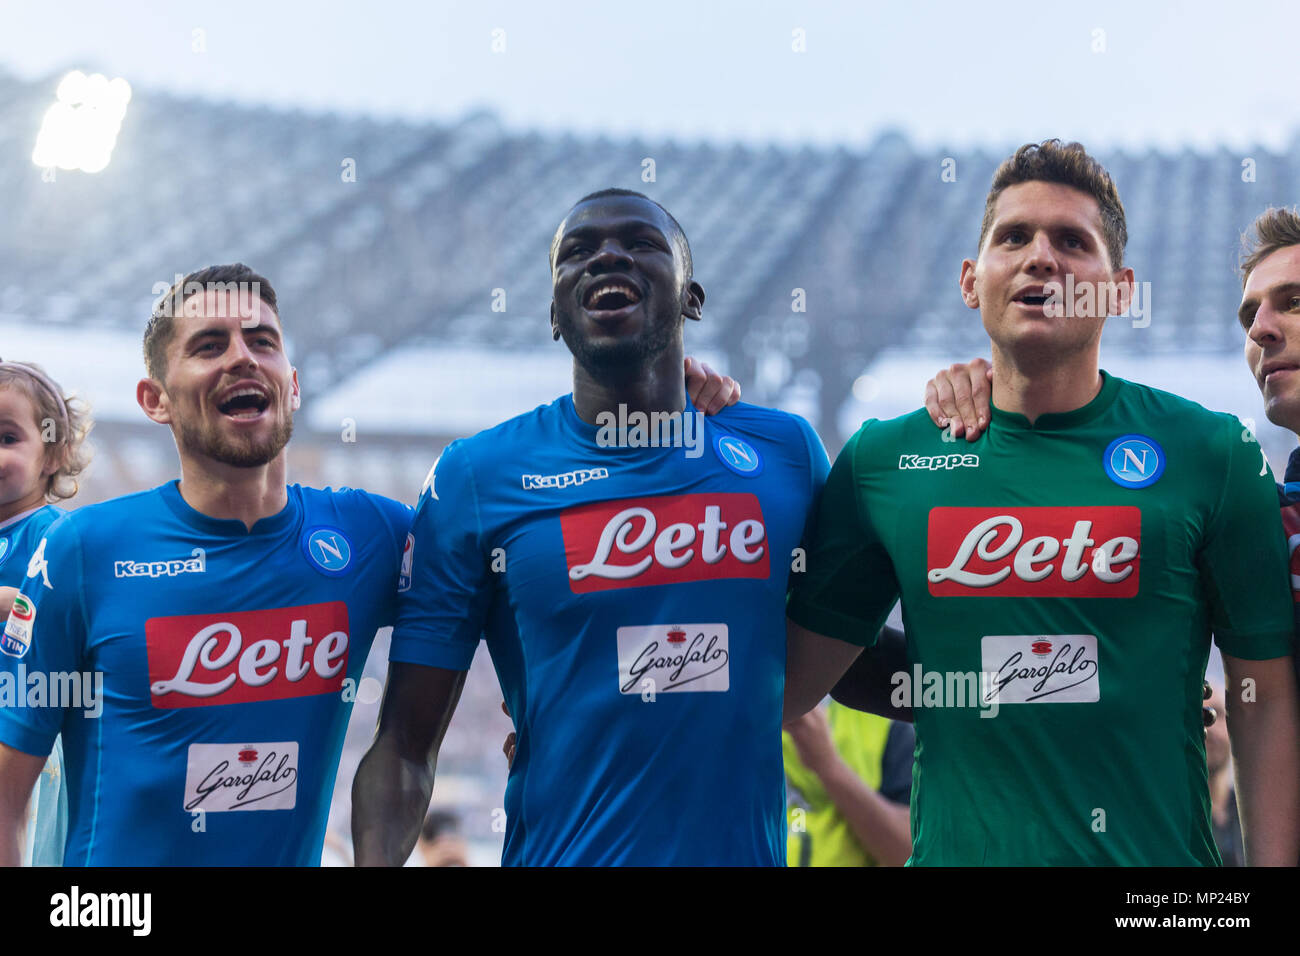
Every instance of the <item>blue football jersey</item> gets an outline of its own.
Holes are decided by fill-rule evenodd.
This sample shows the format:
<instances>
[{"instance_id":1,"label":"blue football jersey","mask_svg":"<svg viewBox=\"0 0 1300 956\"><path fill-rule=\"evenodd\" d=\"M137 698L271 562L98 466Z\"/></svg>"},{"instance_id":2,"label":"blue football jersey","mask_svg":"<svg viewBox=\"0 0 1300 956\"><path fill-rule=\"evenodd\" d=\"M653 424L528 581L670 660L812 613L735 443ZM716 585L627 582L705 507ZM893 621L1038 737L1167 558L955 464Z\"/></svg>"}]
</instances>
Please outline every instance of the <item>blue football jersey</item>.
<instances>
[{"instance_id":1,"label":"blue football jersey","mask_svg":"<svg viewBox=\"0 0 1300 956\"><path fill-rule=\"evenodd\" d=\"M289 487L287 507L247 529L241 521L213 519L190 508L175 483L77 510L56 521L31 553L21 591L0 641L0 685L24 689L0 711L0 740L23 752L44 755L61 730L70 803L65 865L315 865L319 862L335 775L355 688L377 629L394 622L398 574L411 519L410 507L363 491Z\"/></svg>"},{"instance_id":2,"label":"blue football jersey","mask_svg":"<svg viewBox=\"0 0 1300 956\"><path fill-rule=\"evenodd\" d=\"M0 586L20 588L26 576L27 562L50 525L65 513L63 509L50 505L45 505L0 523Z\"/></svg>"},{"instance_id":3,"label":"blue football jersey","mask_svg":"<svg viewBox=\"0 0 1300 956\"><path fill-rule=\"evenodd\" d=\"M62 738L57 738L34 788L29 808L24 865L57 866L62 862L67 826L67 792L63 779ZM0 586L21 587L26 575L28 560L50 525L65 513L63 509L50 505L46 505L0 524Z\"/></svg>"},{"instance_id":4,"label":"blue football jersey","mask_svg":"<svg viewBox=\"0 0 1300 956\"><path fill-rule=\"evenodd\" d=\"M609 447L611 432L581 421L569 395L446 449L430 474L418 508L389 660L466 670L484 633L517 733L517 748L505 795L506 831L503 863L519 865L783 865L785 853L781 719L785 661L785 599L806 519L829 469L825 450L807 422L786 413L739 403L702 422L702 436L689 447L631 447L649 436L633 424L624 447Z\"/></svg>"}]
</instances>

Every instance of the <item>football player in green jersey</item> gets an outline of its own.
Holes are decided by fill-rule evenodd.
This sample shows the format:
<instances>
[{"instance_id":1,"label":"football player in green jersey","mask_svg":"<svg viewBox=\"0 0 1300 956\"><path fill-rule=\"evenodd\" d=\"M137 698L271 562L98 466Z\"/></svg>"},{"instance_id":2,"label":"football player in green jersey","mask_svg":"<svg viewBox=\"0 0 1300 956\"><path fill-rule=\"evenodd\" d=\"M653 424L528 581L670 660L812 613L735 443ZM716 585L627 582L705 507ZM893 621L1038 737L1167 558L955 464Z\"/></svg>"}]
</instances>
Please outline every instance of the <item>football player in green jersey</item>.
<instances>
[{"instance_id":1,"label":"football player in green jersey","mask_svg":"<svg viewBox=\"0 0 1300 956\"><path fill-rule=\"evenodd\" d=\"M1078 145L1050 141L1023 147L998 170L986 207L977 258L962 263L963 302L981 313L994 355L989 427L971 442L944 441L923 411L886 422L868 421L840 454L823 495L804 573L789 604L787 719L807 711L836 682L900 597L913 673L896 674L898 689L913 707L918 743L913 806L914 864L964 865L1052 864L1211 865L1219 863L1210 821L1199 697L1212 633L1220 646L1229 683L1251 692L1229 715L1248 863L1294 865L1300 852L1300 727L1292 662L1286 545L1276 521L1276 494L1257 443L1240 422L1164 392L1122 381L1098 369L1103 321L1124 309L1135 278L1122 259L1126 236L1123 208L1109 174Z\"/></svg>"}]
</instances>

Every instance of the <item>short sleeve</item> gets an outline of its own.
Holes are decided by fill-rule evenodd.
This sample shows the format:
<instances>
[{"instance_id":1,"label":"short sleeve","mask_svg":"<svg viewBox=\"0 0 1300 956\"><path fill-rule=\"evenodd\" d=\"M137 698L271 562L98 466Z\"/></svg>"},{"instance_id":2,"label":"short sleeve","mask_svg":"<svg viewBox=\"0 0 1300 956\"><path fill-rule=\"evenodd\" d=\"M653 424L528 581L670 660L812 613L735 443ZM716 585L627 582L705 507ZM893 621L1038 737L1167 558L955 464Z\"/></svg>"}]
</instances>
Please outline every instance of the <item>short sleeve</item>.
<instances>
[{"instance_id":1,"label":"short sleeve","mask_svg":"<svg viewBox=\"0 0 1300 956\"><path fill-rule=\"evenodd\" d=\"M430 473L416 509L399 588L397 618L389 654L389 660L466 671L472 662L492 597L489 558L483 542L477 489L471 465L461 442L447 446Z\"/></svg>"},{"instance_id":2,"label":"short sleeve","mask_svg":"<svg viewBox=\"0 0 1300 956\"><path fill-rule=\"evenodd\" d=\"M37 689L66 685L61 676L80 672L86 637L83 601L82 554L80 538L68 516L52 524L28 561L27 571L0 641L0 742L33 756L47 757L62 726L64 711L57 701L37 696Z\"/></svg>"},{"instance_id":3,"label":"short sleeve","mask_svg":"<svg viewBox=\"0 0 1300 956\"><path fill-rule=\"evenodd\" d=\"M845 446L830 470L807 541L806 567L802 574L791 575L795 583L786 611L791 620L809 631L861 646L871 646L900 594L891 560L869 521L864 520L858 480L859 460L871 422L867 423Z\"/></svg>"},{"instance_id":4,"label":"short sleeve","mask_svg":"<svg viewBox=\"0 0 1300 956\"><path fill-rule=\"evenodd\" d=\"M808 422L800 416L793 416L797 423L804 438L809 454L812 489L815 501L822 490L826 481L831 467L828 456L821 438Z\"/></svg>"},{"instance_id":5,"label":"short sleeve","mask_svg":"<svg viewBox=\"0 0 1300 956\"><path fill-rule=\"evenodd\" d=\"M1217 511L1210 519L1200 556L1200 569L1205 582L1215 640L1223 651L1232 656L1256 661L1292 655L1294 630L1286 537L1279 516L1276 486L1259 443L1238 419L1227 417L1226 473Z\"/></svg>"},{"instance_id":6,"label":"short sleeve","mask_svg":"<svg viewBox=\"0 0 1300 956\"><path fill-rule=\"evenodd\" d=\"M411 571L409 564L413 539L411 534L414 514L414 509L403 503L380 495L368 495L370 500L380 513L384 528L383 543L391 557L389 567L394 568L394 575L380 615L380 626L395 625L399 593L407 584Z\"/></svg>"}]
</instances>

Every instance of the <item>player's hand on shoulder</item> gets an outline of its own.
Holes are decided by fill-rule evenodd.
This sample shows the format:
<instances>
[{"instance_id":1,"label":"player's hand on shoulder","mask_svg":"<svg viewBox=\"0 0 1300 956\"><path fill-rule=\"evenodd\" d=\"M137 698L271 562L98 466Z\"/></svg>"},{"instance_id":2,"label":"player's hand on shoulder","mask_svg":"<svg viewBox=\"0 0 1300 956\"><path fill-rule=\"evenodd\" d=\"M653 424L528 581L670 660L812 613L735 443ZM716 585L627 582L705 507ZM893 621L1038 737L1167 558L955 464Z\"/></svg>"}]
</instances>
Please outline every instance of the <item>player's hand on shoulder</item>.
<instances>
[{"instance_id":1,"label":"player's hand on shoulder","mask_svg":"<svg viewBox=\"0 0 1300 956\"><path fill-rule=\"evenodd\" d=\"M738 402L741 396L741 387L735 380L712 369L708 364L687 355L685 359L685 379L688 396L695 407L707 415L713 415L725 408Z\"/></svg>"},{"instance_id":2,"label":"player's hand on shoulder","mask_svg":"<svg viewBox=\"0 0 1300 956\"><path fill-rule=\"evenodd\" d=\"M987 426L990 419L990 408L992 365L984 358L975 358L969 363L958 363L945 370L941 370L925 386L925 406L936 426L947 428L951 422L953 438L963 437L973 442Z\"/></svg>"},{"instance_id":3,"label":"player's hand on shoulder","mask_svg":"<svg viewBox=\"0 0 1300 956\"><path fill-rule=\"evenodd\" d=\"M0 586L0 621L6 620L13 606L14 600L19 593L16 587Z\"/></svg>"}]
</instances>

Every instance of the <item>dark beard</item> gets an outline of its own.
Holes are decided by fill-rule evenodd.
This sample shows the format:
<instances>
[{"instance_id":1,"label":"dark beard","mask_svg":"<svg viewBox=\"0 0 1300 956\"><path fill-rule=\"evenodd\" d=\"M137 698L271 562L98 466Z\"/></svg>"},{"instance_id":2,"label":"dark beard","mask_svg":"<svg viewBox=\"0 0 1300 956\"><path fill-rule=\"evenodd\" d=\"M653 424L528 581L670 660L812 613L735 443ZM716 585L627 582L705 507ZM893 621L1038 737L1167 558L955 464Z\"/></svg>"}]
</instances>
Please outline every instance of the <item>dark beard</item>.
<instances>
[{"instance_id":1,"label":"dark beard","mask_svg":"<svg viewBox=\"0 0 1300 956\"><path fill-rule=\"evenodd\" d=\"M224 464L241 468L261 467L271 462L280 454L291 438L293 427L292 417L287 417L278 423L269 439L259 443L251 439L230 442L215 430L197 427L187 420L180 421L178 443L184 453L203 455Z\"/></svg>"},{"instance_id":2,"label":"dark beard","mask_svg":"<svg viewBox=\"0 0 1300 956\"><path fill-rule=\"evenodd\" d=\"M589 373L598 378L627 374L651 365L655 359L675 343L681 326L680 315L677 323L654 321L637 336L608 344L596 345L579 333L571 316L563 310L556 308L556 321L563 340L578 364Z\"/></svg>"}]
</instances>

